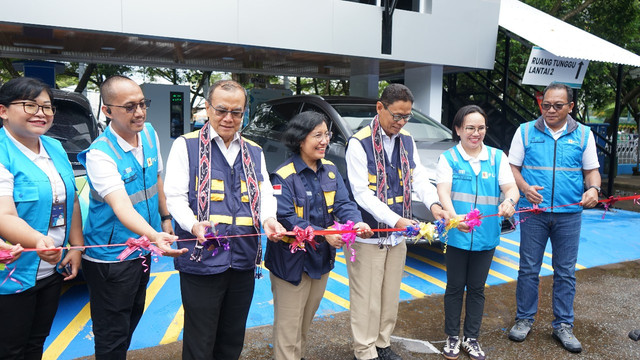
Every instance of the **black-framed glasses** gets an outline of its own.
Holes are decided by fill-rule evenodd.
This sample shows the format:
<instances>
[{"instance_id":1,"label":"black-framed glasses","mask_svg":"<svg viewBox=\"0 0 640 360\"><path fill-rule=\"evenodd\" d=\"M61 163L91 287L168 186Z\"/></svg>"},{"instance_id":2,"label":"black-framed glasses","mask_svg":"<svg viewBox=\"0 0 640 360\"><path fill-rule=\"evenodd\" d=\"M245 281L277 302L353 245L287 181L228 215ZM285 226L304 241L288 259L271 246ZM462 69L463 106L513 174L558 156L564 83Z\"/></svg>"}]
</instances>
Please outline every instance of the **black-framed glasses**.
<instances>
[{"instance_id":1,"label":"black-framed glasses","mask_svg":"<svg viewBox=\"0 0 640 360\"><path fill-rule=\"evenodd\" d=\"M382 103L384 108L391 114L394 121L398 122L402 120L404 120L408 122L412 117L413 116L413 112L412 112L408 114L396 114L389 110L386 104Z\"/></svg>"},{"instance_id":2,"label":"black-framed glasses","mask_svg":"<svg viewBox=\"0 0 640 360\"><path fill-rule=\"evenodd\" d=\"M137 103L133 103L125 105L120 105L106 104L106 103L103 105L110 107L117 107L125 109L126 113L131 113L135 112L138 107L143 111L149 108L150 106L151 101L150 99L146 99Z\"/></svg>"},{"instance_id":3,"label":"black-framed glasses","mask_svg":"<svg viewBox=\"0 0 640 360\"><path fill-rule=\"evenodd\" d=\"M46 116L53 116L56 110L55 106L51 105L38 105L37 103L24 101L20 101L18 102L14 102L10 103L11 105L22 104L24 112L30 115L36 115L41 108L43 113Z\"/></svg>"},{"instance_id":4,"label":"black-framed glasses","mask_svg":"<svg viewBox=\"0 0 640 360\"><path fill-rule=\"evenodd\" d=\"M231 114L232 118L238 120L238 119L242 119L244 115L244 110L230 110L219 108L213 107L212 105L208 105L214 110L215 115L221 118L223 118L227 116L227 114Z\"/></svg>"},{"instance_id":5,"label":"black-framed glasses","mask_svg":"<svg viewBox=\"0 0 640 360\"><path fill-rule=\"evenodd\" d=\"M544 110L548 110L552 107L557 111L559 111L563 109L563 107L570 104L570 102L566 103L557 103L553 104L549 103L543 103L541 104L541 108Z\"/></svg>"}]
</instances>

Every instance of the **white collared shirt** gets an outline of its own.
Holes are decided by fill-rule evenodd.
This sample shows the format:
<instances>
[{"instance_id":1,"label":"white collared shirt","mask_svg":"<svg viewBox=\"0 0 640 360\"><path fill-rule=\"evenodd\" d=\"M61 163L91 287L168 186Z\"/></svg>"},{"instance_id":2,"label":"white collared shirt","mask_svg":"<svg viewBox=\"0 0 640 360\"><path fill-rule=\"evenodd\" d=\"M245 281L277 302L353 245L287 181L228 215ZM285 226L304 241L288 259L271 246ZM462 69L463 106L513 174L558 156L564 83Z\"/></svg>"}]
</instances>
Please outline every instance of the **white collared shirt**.
<instances>
[{"instance_id":1,"label":"white collared shirt","mask_svg":"<svg viewBox=\"0 0 640 360\"><path fill-rule=\"evenodd\" d=\"M349 142L345 156L350 185L355 201L366 211L374 217L376 221L381 222L392 228L402 216L391 210L388 205L380 201L369 187L368 171L367 164L367 155L358 139L352 138ZM437 190L429 181L429 173L420 162L420 158L415 143L412 138L411 145L413 148L413 159L416 165L412 175L413 182L412 187L413 192L421 202L423 202L429 210L434 203L438 202ZM390 137L381 129L384 149L387 155L387 161L392 161L389 158L393 153L395 145L395 140L398 135ZM365 239L357 238L357 241L367 243L377 243L379 239Z\"/></svg>"},{"instance_id":2,"label":"white collared shirt","mask_svg":"<svg viewBox=\"0 0 640 360\"><path fill-rule=\"evenodd\" d=\"M52 194L56 194L59 202L66 203L66 190L65 185L51 158L44 147L42 141L39 141L40 150L38 154L33 152L17 140L6 130L7 136L25 156L46 174L52 187ZM14 181L14 175L8 171L4 165L0 164L0 196L11 196L13 199ZM53 239L55 247L59 247L63 245L65 236L65 226L50 228L46 235ZM44 261L40 261L37 276L37 280L47 277L54 273L55 266ZM72 219L66 219L68 227Z\"/></svg>"},{"instance_id":3,"label":"white collared shirt","mask_svg":"<svg viewBox=\"0 0 640 360\"><path fill-rule=\"evenodd\" d=\"M184 230L190 232L194 225L198 222L193 211L189 205L188 198L190 177L188 151L184 137L178 137L174 141L167 160L167 171L165 176L164 189L167 200L167 204L169 211L178 225ZM273 191L266 165L264 154L261 152L261 167L260 171L263 177L260 187L261 211L260 218L262 222L271 217L276 218L277 202L273 195ZM228 164L232 167L240 153L240 133L236 132L233 139L227 148L223 140L212 127L208 124L211 138L218 147Z\"/></svg>"},{"instance_id":4,"label":"white collared shirt","mask_svg":"<svg viewBox=\"0 0 640 360\"><path fill-rule=\"evenodd\" d=\"M582 170L592 170L600 167L598 160L595 141L593 133L589 130L587 145L582 156ZM509 163L517 166L522 166L524 159L525 153L520 127L518 127L512 140L509 152ZM565 122L564 126L557 131L553 131L547 124L545 120L544 122L545 126L550 132L556 141L562 134L563 134L568 124Z\"/></svg>"},{"instance_id":5,"label":"white collared shirt","mask_svg":"<svg viewBox=\"0 0 640 360\"><path fill-rule=\"evenodd\" d=\"M121 175L118 170L115 160L101 150L96 149L92 149L86 153L86 162L87 176L89 177L94 188L102 198L116 190L124 189L124 183ZM111 132L113 133L117 140L118 145L126 152L131 152L135 157L139 164L143 167L143 152L141 134L137 133L137 147L132 146L111 128ZM159 138L155 132L158 158L158 174L162 174L163 166Z\"/></svg>"},{"instance_id":6,"label":"white collared shirt","mask_svg":"<svg viewBox=\"0 0 640 360\"><path fill-rule=\"evenodd\" d=\"M461 144L457 144L456 148L460 153L463 159L469 163L474 171L475 175L479 174L481 167L481 161L485 161L489 159L489 152L486 146L482 143L482 148L477 157L472 157L466 153ZM453 172L451 167L443 154L441 153L436 170L436 183L453 183ZM500 161L500 167L498 170L498 182L500 186L511 183L515 183L515 179L510 167L507 155L503 151Z\"/></svg>"}]
</instances>

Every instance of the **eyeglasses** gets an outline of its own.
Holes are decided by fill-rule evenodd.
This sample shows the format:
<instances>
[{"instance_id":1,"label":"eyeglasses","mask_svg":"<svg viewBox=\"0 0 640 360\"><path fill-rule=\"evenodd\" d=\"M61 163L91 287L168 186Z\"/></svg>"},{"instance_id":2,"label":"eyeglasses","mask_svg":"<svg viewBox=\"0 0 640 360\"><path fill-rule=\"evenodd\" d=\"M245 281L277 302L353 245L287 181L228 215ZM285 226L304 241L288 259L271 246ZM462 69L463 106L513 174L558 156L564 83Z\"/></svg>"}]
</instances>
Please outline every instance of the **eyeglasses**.
<instances>
[{"instance_id":1,"label":"eyeglasses","mask_svg":"<svg viewBox=\"0 0 640 360\"><path fill-rule=\"evenodd\" d=\"M543 103L541 104L541 108L544 110L549 110L552 106L556 111L560 111L566 105L570 104L570 102L566 103L557 103L553 104L547 103Z\"/></svg>"},{"instance_id":2,"label":"eyeglasses","mask_svg":"<svg viewBox=\"0 0 640 360\"><path fill-rule=\"evenodd\" d=\"M405 115L399 114L395 114L389 110L386 104L382 103L384 108L391 114L394 121L398 122L402 120L409 121L413 115L413 112L410 113Z\"/></svg>"},{"instance_id":3,"label":"eyeglasses","mask_svg":"<svg viewBox=\"0 0 640 360\"><path fill-rule=\"evenodd\" d=\"M328 132L322 133L319 132L313 135L312 134L312 138L319 142L323 140L324 139L330 140L333 134L331 131L326 131Z\"/></svg>"},{"instance_id":4,"label":"eyeglasses","mask_svg":"<svg viewBox=\"0 0 640 360\"><path fill-rule=\"evenodd\" d=\"M135 103L124 105L103 104L106 106L124 108L127 113L131 113L135 112L138 107L142 110L144 111L150 107L151 100L150 99L146 99L138 103Z\"/></svg>"},{"instance_id":5,"label":"eyeglasses","mask_svg":"<svg viewBox=\"0 0 640 360\"><path fill-rule=\"evenodd\" d=\"M13 105L18 104L22 104L24 112L31 115L36 115L41 107L44 116L52 116L55 114L56 110L55 106L49 105L39 105L35 103L31 102L22 101L20 102L13 102L9 104Z\"/></svg>"},{"instance_id":6,"label":"eyeglasses","mask_svg":"<svg viewBox=\"0 0 640 360\"><path fill-rule=\"evenodd\" d=\"M484 133L487 131L488 127L486 126L480 126L476 127L472 126L465 126L464 129L466 133L472 134L478 131L478 133Z\"/></svg>"},{"instance_id":7,"label":"eyeglasses","mask_svg":"<svg viewBox=\"0 0 640 360\"><path fill-rule=\"evenodd\" d=\"M244 115L244 111L236 110L230 110L222 109L214 107L212 105L208 105L214 110L215 115L221 118L226 118L227 114L231 114L232 118L237 120L242 119Z\"/></svg>"}]
</instances>

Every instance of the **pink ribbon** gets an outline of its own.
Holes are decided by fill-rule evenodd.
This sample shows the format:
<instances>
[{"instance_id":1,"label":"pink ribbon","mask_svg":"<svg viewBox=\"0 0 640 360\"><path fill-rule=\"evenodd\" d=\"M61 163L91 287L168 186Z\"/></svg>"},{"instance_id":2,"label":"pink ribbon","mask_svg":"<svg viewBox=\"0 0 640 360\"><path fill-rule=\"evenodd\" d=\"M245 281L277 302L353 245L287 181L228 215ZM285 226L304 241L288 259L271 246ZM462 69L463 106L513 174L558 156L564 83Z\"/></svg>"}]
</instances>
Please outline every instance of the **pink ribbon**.
<instances>
[{"instance_id":1,"label":"pink ribbon","mask_svg":"<svg viewBox=\"0 0 640 360\"><path fill-rule=\"evenodd\" d=\"M477 209L473 209L465 216L465 220L464 220L469 227L470 232L471 231L475 229L473 228L480 226L482 222L480 219L481 214L479 210Z\"/></svg>"},{"instance_id":2,"label":"pink ribbon","mask_svg":"<svg viewBox=\"0 0 640 360\"><path fill-rule=\"evenodd\" d=\"M312 246L315 251L316 247L316 243L314 237L314 229L310 226L304 229L297 226L295 226L293 230L295 234L295 239L290 245L291 253L295 253L299 250L306 251L305 242Z\"/></svg>"},{"instance_id":3,"label":"pink ribbon","mask_svg":"<svg viewBox=\"0 0 640 360\"><path fill-rule=\"evenodd\" d=\"M0 249L0 263L6 264L7 263L14 259L14 257L11 253L11 250L2 249L1 251Z\"/></svg>"},{"instance_id":4,"label":"pink ribbon","mask_svg":"<svg viewBox=\"0 0 640 360\"><path fill-rule=\"evenodd\" d=\"M154 261L157 262L158 261L157 257L163 255L163 251L156 246L152 244L150 240L144 235L137 239L129 238L126 242L127 247L117 257L118 260L122 261L127 258L133 253L141 249L146 250L151 252L154 257ZM143 259L144 272L148 272L149 267L146 263L146 258L140 252L139 257Z\"/></svg>"},{"instance_id":5,"label":"pink ribbon","mask_svg":"<svg viewBox=\"0 0 640 360\"><path fill-rule=\"evenodd\" d=\"M0 287L8 280L10 280L20 285L20 289L19 289L14 293L18 293L22 292L23 287L24 287L22 283L18 280L12 277L12 276L16 269L16 267L14 266L9 273L5 278L1 284L0 282Z\"/></svg>"},{"instance_id":6,"label":"pink ribbon","mask_svg":"<svg viewBox=\"0 0 640 360\"><path fill-rule=\"evenodd\" d=\"M349 249L351 253L350 261L354 263L356 255L354 249L350 246L355 243L356 236L355 232L345 232L341 234L341 239L345 242L347 249ZM346 224L341 224L334 221L334 229L341 231L353 230L354 223L349 219Z\"/></svg>"}]
</instances>

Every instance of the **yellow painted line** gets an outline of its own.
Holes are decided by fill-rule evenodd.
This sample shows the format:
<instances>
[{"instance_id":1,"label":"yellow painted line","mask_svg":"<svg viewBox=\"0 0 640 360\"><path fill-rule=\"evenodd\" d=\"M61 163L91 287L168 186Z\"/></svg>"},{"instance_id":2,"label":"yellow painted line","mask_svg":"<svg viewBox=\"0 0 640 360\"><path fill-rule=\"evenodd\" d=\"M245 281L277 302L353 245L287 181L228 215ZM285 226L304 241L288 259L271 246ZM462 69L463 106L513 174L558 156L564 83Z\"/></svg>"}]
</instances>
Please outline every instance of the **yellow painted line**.
<instances>
[{"instance_id":1,"label":"yellow painted line","mask_svg":"<svg viewBox=\"0 0 640 360\"><path fill-rule=\"evenodd\" d=\"M48 347L46 351L43 354L43 360L55 360L59 358L62 353L66 350L70 343L86 325L90 318L90 307L88 302L77 315L69 323L65 328Z\"/></svg>"},{"instance_id":2,"label":"yellow painted line","mask_svg":"<svg viewBox=\"0 0 640 360\"><path fill-rule=\"evenodd\" d=\"M411 267L405 265L405 266L404 270L409 273L442 288L442 289L446 289L446 283L429 275L419 271L418 270Z\"/></svg>"},{"instance_id":3,"label":"yellow painted line","mask_svg":"<svg viewBox=\"0 0 640 360\"><path fill-rule=\"evenodd\" d=\"M426 294L410 286L403 283L401 283L401 289L416 298L422 298L426 296ZM336 261L346 265L346 261L343 256L339 256L343 254L342 253L338 253L336 257ZM344 279L347 281L347 283L343 283L348 286L348 279L338 274L333 273L329 276L333 278L333 274ZM423 274L427 277L429 275ZM407 268L405 266L405 272Z\"/></svg>"},{"instance_id":4,"label":"yellow painted line","mask_svg":"<svg viewBox=\"0 0 640 360\"><path fill-rule=\"evenodd\" d=\"M350 302L347 300L327 290L325 290L324 295L323 297L332 302L337 304L338 305L344 307L342 308L350 309Z\"/></svg>"},{"instance_id":5,"label":"yellow painted line","mask_svg":"<svg viewBox=\"0 0 640 360\"><path fill-rule=\"evenodd\" d=\"M334 272L330 272L330 278L339 282L347 286L349 286L349 282L348 278Z\"/></svg>"},{"instance_id":6,"label":"yellow painted line","mask_svg":"<svg viewBox=\"0 0 640 360\"><path fill-rule=\"evenodd\" d=\"M518 269L519 271L519 264L515 264L512 262L499 258L494 256L493 261L508 267L513 269L517 271Z\"/></svg>"},{"instance_id":7,"label":"yellow painted line","mask_svg":"<svg viewBox=\"0 0 640 360\"><path fill-rule=\"evenodd\" d=\"M514 281L515 279L498 272L491 269L489 270L489 274L502 280L508 282Z\"/></svg>"},{"instance_id":8,"label":"yellow painted line","mask_svg":"<svg viewBox=\"0 0 640 360\"><path fill-rule=\"evenodd\" d=\"M147 288L146 292L145 305L143 311L146 311L148 307L154 299L171 275L166 272L162 273L155 273L155 278Z\"/></svg>"},{"instance_id":9,"label":"yellow painted line","mask_svg":"<svg viewBox=\"0 0 640 360\"><path fill-rule=\"evenodd\" d=\"M407 253L408 256L415 259L444 271L446 271L446 269L445 265L434 261L425 257L411 253Z\"/></svg>"},{"instance_id":10,"label":"yellow painted line","mask_svg":"<svg viewBox=\"0 0 640 360\"><path fill-rule=\"evenodd\" d=\"M505 242L519 247L520 246L520 242L518 242L502 237L500 239ZM550 259L552 259L552 253L549 253L545 251L544 256ZM576 268L581 269L579 270L586 269L586 267L577 263L576 264ZM543 267L547 268L552 271L554 270L551 266L543 264ZM519 253L517 257L519 258Z\"/></svg>"},{"instance_id":11,"label":"yellow painted line","mask_svg":"<svg viewBox=\"0 0 640 360\"><path fill-rule=\"evenodd\" d=\"M181 305L167 329L164 335L159 344L163 345L165 344L172 343L178 341L179 336L184 326L184 309L182 305Z\"/></svg>"}]
</instances>

